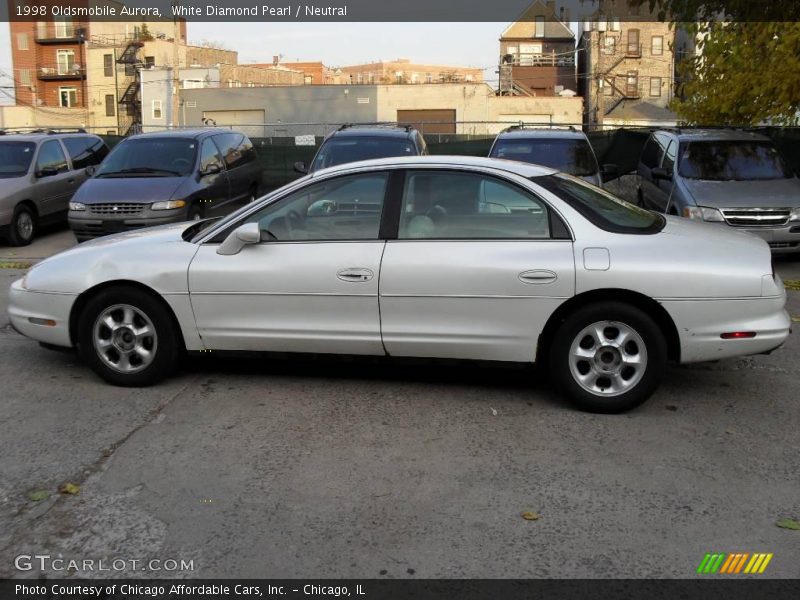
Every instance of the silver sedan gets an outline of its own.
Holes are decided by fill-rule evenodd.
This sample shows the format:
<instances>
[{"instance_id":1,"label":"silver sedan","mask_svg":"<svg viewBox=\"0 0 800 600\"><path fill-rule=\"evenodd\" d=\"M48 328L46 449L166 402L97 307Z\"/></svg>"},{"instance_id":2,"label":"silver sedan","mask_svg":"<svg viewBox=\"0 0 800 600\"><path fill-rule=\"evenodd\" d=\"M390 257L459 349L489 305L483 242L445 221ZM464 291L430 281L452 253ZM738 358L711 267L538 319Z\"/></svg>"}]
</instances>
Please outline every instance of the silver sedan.
<instances>
[{"instance_id":1,"label":"silver sedan","mask_svg":"<svg viewBox=\"0 0 800 600\"><path fill-rule=\"evenodd\" d=\"M48 345L72 347L104 379L116 385L146 386L168 375L183 352L270 351L426 357L542 363L562 393L585 410L616 413L640 404L656 390L668 361L686 363L768 352L782 345L790 329L782 281L773 273L768 244L752 235L648 212L574 177L537 166L495 159L441 156L382 159L322 170L289 184L221 220L169 225L98 239L42 261L12 286L9 313L15 329Z\"/></svg>"}]
</instances>

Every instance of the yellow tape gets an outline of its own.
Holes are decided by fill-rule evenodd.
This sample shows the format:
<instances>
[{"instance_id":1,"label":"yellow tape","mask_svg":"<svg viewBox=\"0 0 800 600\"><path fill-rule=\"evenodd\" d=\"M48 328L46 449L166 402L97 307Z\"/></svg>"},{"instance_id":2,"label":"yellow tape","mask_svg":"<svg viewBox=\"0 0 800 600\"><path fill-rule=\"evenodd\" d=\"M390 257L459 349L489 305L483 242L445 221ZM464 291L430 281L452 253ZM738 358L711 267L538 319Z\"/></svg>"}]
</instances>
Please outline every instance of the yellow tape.
<instances>
[{"instance_id":1,"label":"yellow tape","mask_svg":"<svg viewBox=\"0 0 800 600\"><path fill-rule=\"evenodd\" d=\"M17 269L22 270L30 268L34 264L30 262L20 262L0 261L0 269Z\"/></svg>"},{"instance_id":2,"label":"yellow tape","mask_svg":"<svg viewBox=\"0 0 800 600\"><path fill-rule=\"evenodd\" d=\"M800 280L785 280L784 283L785 288L791 290L800 291Z\"/></svg>"}]
</instances>

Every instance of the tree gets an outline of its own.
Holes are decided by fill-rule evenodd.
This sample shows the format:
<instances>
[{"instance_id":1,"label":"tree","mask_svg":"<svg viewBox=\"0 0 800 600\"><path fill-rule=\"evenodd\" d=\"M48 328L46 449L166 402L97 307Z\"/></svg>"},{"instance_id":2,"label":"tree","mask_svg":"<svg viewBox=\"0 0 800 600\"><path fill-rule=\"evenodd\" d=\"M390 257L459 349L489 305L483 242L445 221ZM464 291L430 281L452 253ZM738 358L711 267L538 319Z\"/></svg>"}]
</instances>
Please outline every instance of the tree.
<instances>
[{"instance_id":1,"label":"tree","mask_svg":"<svg viewBox=\"0 0 800 600\"><path fill-rule=\"evenodd\" d=\"M677 96L670 105L684 121L694 124L752 125L765 121L781 124L798 124L800 112L800 23L794 22L797 5L794 0L631 0L631 4L647 4L659 19L680 23L698 42L698 54L684 57L675 67L680 83Z\"/></svg>"}]
</instances>

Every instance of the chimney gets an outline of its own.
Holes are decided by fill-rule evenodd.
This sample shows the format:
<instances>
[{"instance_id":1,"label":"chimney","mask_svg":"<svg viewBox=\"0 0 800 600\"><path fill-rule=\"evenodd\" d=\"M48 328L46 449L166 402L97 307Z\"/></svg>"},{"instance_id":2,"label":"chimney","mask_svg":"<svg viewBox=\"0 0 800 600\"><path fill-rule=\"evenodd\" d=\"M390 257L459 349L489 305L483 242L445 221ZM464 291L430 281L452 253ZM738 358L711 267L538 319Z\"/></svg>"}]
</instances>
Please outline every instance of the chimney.
<instances>
[{"instance_id":1,"label":"chimney","mask_svg":"<svg viewBox=\"0 0 800 600\"><path fill-rule=\"evenodd\" d=\"M273 58L273 65L276 66L279 64L280 60L280 56L278 55L274 55Z\"/></svg>"},{"instance_id":2,"label":"chimney","mask_svg":"<svg viewBox=\"0 0 800 600\"><path fill-rule=\"evenodd\" d=\"M546 2L546 6L548 13L547 17L548 16L553 15L555 15L555 0L547 0Z\"/></svg>"}]
</instances>

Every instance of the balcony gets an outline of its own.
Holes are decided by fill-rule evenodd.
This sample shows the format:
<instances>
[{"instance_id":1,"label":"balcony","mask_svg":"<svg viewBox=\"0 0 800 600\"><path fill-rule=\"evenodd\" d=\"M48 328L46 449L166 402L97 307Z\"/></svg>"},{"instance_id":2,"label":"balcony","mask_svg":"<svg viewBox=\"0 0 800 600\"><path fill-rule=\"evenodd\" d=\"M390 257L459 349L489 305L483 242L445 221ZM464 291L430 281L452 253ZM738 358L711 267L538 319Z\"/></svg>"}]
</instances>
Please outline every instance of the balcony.
<instances>
[{"instance_id":1,"label":"balcony","mask_svg":"<svg viewBox=\"0 0 800 600\"><path fill-rule=\"evenodd\" d=\"M574 53L558 55L554 53L548 54L517 53L501 55L500 60L500 65L506 65L526 67L575 67L575 57Z\"/></svg>"},{"instance_id":2,"label":"balcony","mask_svg":"<svg viewBox=\"0 0 800 600\"><path fill-rule=\"evenodd\" d=\"M85 79L86 75L85 68L75 64L60 64L56 65L43 65L38 68L37 76L39 80L76 80Z\"/></svg>"},{"instance_id":3,"label":"balcony","mask_svg":"<svg viewBox=\"0 0 800 600\"><path fill-rule=\"evenodd\" d=\"M87 30L87 24L66 22L56 23L51 22L45 23L41 22L37 24L35 36L35 41L40 44L74 44L81 43L85 38Z\"/></svg>"}]
</instances>

